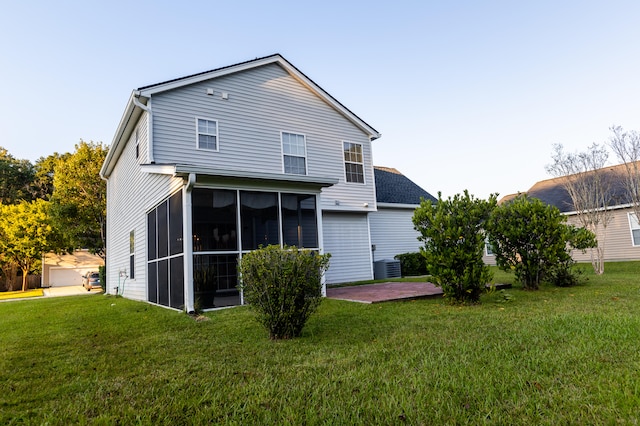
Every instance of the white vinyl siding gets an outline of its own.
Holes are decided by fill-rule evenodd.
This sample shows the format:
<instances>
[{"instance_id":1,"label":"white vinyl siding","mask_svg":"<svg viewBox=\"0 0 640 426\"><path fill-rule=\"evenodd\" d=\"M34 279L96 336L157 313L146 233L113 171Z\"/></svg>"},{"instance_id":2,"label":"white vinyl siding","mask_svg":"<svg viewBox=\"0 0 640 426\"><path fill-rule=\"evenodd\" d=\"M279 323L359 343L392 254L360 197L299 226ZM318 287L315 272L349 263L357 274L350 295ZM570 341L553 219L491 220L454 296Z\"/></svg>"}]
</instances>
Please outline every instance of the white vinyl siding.
<instances>
[{"instance_id":1,"label":"white vinyl siding","mask_svg":"<svg viewBox=\"0 0 640 426\"><path fill-rule=\"evenodd\" d=\"M146 275L146 213L158 202L184 185L182 179L169 176L143 173L135 157L135 134L132 133L119 160L107 182L107 256L106 271L107 279L103 286L104 290L111 294L115 294L115 288L119 286L119 293L131 299L147 300ZM145 113L139 118L139 144L146 152L147 140L147 118ZM130 275L130 233L134 231L135 263L135 278L123 278Z\"/></svg>"},{"instance_id":2,"label":"white vinyl siding","mask_svg":"<svg viewBox=\"0 0 640 426\"><path fill-rule=\"evenodd\" d=\"M249 168L256 172L283 174L283 158L281 132L285 130L305 135L307 175L313 177L333 177L340 180L337 184L323 190L322 205L324 209L362 211L365 203L375 209L375 190L372 179L366 179L373 174L371 143L365 133L276 64L271 64L153 95L154 159L157 164L189 164L231 170L245 171ZM361 144L365 179L365 185L346 184L344 175L343 140ZM219 152L195 149L196 130L193 117L215 118L218 124ZM227 100L214 96L207 96L207 88L230 93Z\"/></svg>"},{"instance_id":3,"label":"white vinyl siding","mask_svg":"<svg viewBox=\"0 0 640 426\"><path fill-rule=\"evenodd\" d=\"M307 175L306 164L306 144L304 135L282 132L283 169L285 174Z\"/></svg>"},{"instance_id":4,"label":"white vinyl siding","mask_svg":"<svg viewBox=\"0 0 640 426\"><path fill-rule=\"evenodd\" d=\"M326 274L326 282L329 284L373 279L371 248L371 242L369 234L369 226L366 214L325 213L323 215L323 227L324 253L331 253L330 266Z\"/></svg>"},{"instance_id":5,"label":"white vinyl siding","mask_svg":"<svg viewBox=\"0 0 640 426\"><path fill-rule=\"evenodd\" d=\"M422 243L417 239L419 234L414 228L412 218L414 210L407 208L384 208L378 207L378 211L369 213L369 219L372 245L376 245L373 254L374 260L393 259L398 254L413 252L418 252Z\"/></svg>"},{"instance_id":6,"label":"white vinyl siding","mask_svg":"<svg viewBox=\"0 0 640 426\"><path fill-rule=\"evenodd\" d=\"M217 121L200 118L196 118L197 134L197 148L203 150L218 151L218 126Z\"/></svg>"}]
</instances>

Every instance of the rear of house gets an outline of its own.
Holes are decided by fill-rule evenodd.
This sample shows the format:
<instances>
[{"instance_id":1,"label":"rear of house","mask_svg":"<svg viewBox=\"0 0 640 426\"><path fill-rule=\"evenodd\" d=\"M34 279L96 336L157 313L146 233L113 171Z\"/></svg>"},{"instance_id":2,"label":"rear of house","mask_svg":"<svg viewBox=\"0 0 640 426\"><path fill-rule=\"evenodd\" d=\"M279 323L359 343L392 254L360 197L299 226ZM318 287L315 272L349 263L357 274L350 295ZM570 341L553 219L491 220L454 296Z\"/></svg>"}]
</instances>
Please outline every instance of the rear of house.
<instances>
[{"instance_id":1,"label":"rear of house","mask_svg":"<svg viewBox=\"0 0 640 426\"><path fill-rule=\"evenodd\" d=\"M350 111L279 55L267 57L141 88L132 92L101 173L107 181L107 292L179 309L210 308L243 303L238 290L237 264L243 254L262 245L279 244L294 245L332 254L331 266L326 275L327 283L371 279L373 273L368 214L376 210L375 183L372 162L371 141L379 137L378 132Z\"/></svg>"}]
</instances>

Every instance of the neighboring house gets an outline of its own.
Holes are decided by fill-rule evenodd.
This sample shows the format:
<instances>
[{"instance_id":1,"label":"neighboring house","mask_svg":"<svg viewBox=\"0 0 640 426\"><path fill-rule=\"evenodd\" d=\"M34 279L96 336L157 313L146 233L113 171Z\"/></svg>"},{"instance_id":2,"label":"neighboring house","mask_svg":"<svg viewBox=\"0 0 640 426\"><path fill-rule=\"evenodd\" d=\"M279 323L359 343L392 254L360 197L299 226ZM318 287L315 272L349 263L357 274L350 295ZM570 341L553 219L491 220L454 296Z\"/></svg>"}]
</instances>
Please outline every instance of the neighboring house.
<instances>
[{"instance_id":1,"label":"neighboring house","mask_svg":"<svg viewBox=\"0 0 640 426\"><path fill-rule=\"evenodd\" d=\"M43 262L41 284L42 287L50 287L82 285L82 277L89 272L98 272L100 266L104 265L103 259L97 255L92 254L85 250L78 250L72 253L62 254L48 253L44 255Z\"/></svg>"},{"instance_id":2,"label":"neighboring house","mask_svg":"<svg viewBox=\"0 0 640 426\"><path fill-rule=\"evenodd\" d=\"M378 132L326 92L281 56L274 55L140 88L131 94L100 174L107 181L107 292L178 309L209 308L242 304L238 289L237 263L244 253L267 244L287 244L331 253L331 265L325 276L327 283L372 279L373 273L369 214L377 210L374 170L372 164L371 141L380 137Z\"/></svg>"},{"instance_id":3,"label":"neighboring house","mask_svg":"<svg viewBox=\"0 0 640 426\"><path fill-rule=\"evenodd\" d=\"M605 250L605 261L617 261L640 260L640 225L631 207L630 201L624 190L625 165L608 166L602 170L604 179L610 181L610 190L609 197L611 201L609 207L611 214L611 219L606 228L606 234L598 237L604 238ZM568 216L568 223L581 227L571 198L563 185L564 177L539 181L526 192L530 197L537 198L547 204L555 206L564 214ZM583 253L578 250L573 250L572 257L579 262L590 262L590 252ZM489 264L495 264L495 259L493 255L485 254L485 262ZM500 204L514 198L517 194L502 197Z\"/></svg>"},{"instance_id":4,"label":"neighboring house","mask_svg":"<svg viewBox=\"0 0 640 426\"><path fill-rule=\"evenodd\" d=\"M434 197L397 170L393 168L374 166L377 205L378 211L369 213L369 218L374 260L392 259L398 254L412 252L418 252L423 243L418 240L419 232L415 230L412 220L414 210L419 206L421 199L437 201Z\"/></svg>"}]
</instances>

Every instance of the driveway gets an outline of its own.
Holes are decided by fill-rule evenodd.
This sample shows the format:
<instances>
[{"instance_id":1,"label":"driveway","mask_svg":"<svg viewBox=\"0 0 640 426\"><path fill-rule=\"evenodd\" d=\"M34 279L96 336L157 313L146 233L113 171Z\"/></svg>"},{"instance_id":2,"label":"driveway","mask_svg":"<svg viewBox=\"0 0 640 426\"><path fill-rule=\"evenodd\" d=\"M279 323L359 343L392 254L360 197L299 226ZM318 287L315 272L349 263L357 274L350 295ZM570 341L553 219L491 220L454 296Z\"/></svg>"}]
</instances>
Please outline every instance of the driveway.
<instances>
[{"instance_id":1,"label":"driveway","mask_svg":"<svg viewBox=\"0 0 640 426\"><path fill-rule=\"evenodd\" d=\"M92 289L91 291L87 291L83 286L61 286L59 287L51 287L43 289L44 297L58 297L62 296L85 295L103 293L101 288Z\"/></svg>"}]
</instances>

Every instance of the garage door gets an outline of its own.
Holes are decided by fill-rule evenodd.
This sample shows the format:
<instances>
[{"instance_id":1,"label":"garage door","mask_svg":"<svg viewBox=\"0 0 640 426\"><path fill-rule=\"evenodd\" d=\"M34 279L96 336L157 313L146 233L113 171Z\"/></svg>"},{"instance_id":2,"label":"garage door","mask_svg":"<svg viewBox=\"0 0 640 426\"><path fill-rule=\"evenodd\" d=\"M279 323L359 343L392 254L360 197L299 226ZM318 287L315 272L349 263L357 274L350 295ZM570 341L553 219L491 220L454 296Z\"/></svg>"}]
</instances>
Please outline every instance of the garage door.
<instances>
[{"instance_id":1,"label":"garage door","mask_svg":"<svg viewBox=\"0 0 640 426\"><path fill-rule=\"evenodd\" d=\"M76 269L62 268L60 269L50 269L49 285L53 287L68 286L73 286L82 285L82 275L89 271L80 268Z\"/></svg>"},{"instance_id":2,"label":"garage door","mask_svg":"<svg viewBox=\"0 0 640 426\"><path fill-rule=\"evenodd\" d=\"M324 252L331 253L330 266L325 276L328 284L373 279L370 240L367 216L362 214L325 213L323 215Z\"/></svg>"}]
</instances>

